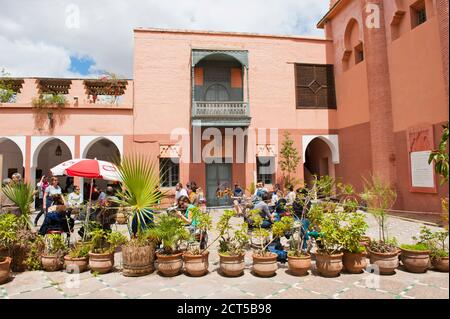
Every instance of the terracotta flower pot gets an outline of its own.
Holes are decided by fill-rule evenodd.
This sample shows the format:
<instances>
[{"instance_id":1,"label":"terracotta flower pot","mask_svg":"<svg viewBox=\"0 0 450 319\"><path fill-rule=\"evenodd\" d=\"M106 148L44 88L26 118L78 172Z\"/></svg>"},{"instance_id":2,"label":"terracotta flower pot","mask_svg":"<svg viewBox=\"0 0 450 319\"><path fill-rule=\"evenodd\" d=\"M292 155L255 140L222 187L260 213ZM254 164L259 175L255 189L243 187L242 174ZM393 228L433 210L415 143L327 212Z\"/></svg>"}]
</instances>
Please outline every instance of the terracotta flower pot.
<instances>
[{"instance_id":1,"label":"terracotta flower pot","mask_svg":"<svg viewBox=\"0 0 450 319\"><path fill-rule=\"evenodd\" d=\"M278 255L274 253L270 253L266 255L268 256L261 256L254 254L253 255L253 270L255 274L261 277L270 277L274 275L278 269L277 256Z\"/></svg>"},{"instance_id":2,"label":"terracotta flower pot","mask_svg":"<svg viewBox=\"0 0 450 319\"><path fill-rule=\"evenodd\" d=\"M152 245L142 247L126 246L122 246L122 259L123 269L122 274L125 276L134 277L148 275L154 271L155 249L156 248Z\"/></svg>"},{"instance_id":3,"label":"terracotta flower pot","mask_svg":"<svg viewBox=\"0 0 450 319\"><path fill-rule=\"evenodd\" d=\"M74 258L67 255L64 258L64 263L66 271L66 272L71 273L80 273L84 272L88 270L89 261L89 257L84 257Z\"/></svg>"},{"instance_id":4,"label":"terracotta flower pot","mask_svg":"<svg viewBox=\"0 0 450 319\"><path fill-rule=\"evenodd\" d=\"M156 253L157 259L158 271L159 271L161 275L169 277L175 276L179 274L182 268L183 264L182 254L181 252L179 253L170 255L166 255L158 253Z\"/></svg>"},{"instance_id":5,"label":"terracotta flower pot","mask_svg":"<svg viewBox=\"0 0 450 319\"><path fill-rule=\"evenodd\" d=\"M185 269L186 273L190 275L191 276L197 277L205 275L208 271L209 263L209 251L205 251L202 255L193 255L189 253L185 253L183 254Z\"/></svg>"},{"instance_id":6,"label":"terracotta flower pot","mask_svg":"<svg viewBox=\"0 0 450 319\"><path fill-rule=\"evenodd\" d=\"M310 255L297 257L295 256L289 256L288 254L288 266L289 270L293 275L298 276L305 276L308 272L311 266L311 257Z\"/></svg>"},{"instance_id":7,"label":"terracotta flower pot","mask_svg":"<svg viewBox=\"0 0 450 319\"><path fill-rule=\"evenodd\" d=\"M321 275L324 277L335 277L339 275L343 268L343 264L342 260L343 256L343 253L336 254L330 255L317 253L316 255L316 266L319 273Z\"/></svg>"},{"instance_id":8,"label":"terracotta flower pot","mask_svg":"<svg viewBox=\"0 0 450 319\"><path fill-rule=\"evenodd\" d=\"M443 272L449 272L449 257L442 257L439 259L434 259L432 260L432 264L435 270Z\"/></svg>"},{"instance_id":9,"label":"terracotta flower pot","mask_svg":"<svg viewBox=\"0 0 450 319\"><path fill-rule=\"evenodd\" d=\"M414 273L423 273L427 271L429 267L430 263L429 251L422 251L405 249L401 248L401 260L403 264L407 271Z\"/></svg>"},{"instance_id":10,"label":"terracotta flower pot","mask_svg":"<svg viewBox=\"0 0 450 319\"><path fill-rule=\"evenodd\" d=\"M356 253L344 252L343 259L343 265L345 270L349 273L356 274L363 273L363 272L367 265L367 260L365 254L366 253Z\"/></svg>"},{"instance_id":11,"label":"terracotta flower pot","mask_svg":"<svg viewBox=\"0 0 450 319\"><path fill-rule=\"evenodd\" d=\"M394 252L386 253L380 253L372 251L369 248L370 263L378 266L380 274L383 275L387 275L394 274L399 265L399 252L398 250Z\"/></svg>"},{"instance_id":12,"label":"terracotta flower pot","mask_svg":"<svg viewBox=\"0 0 450 319\"><path fill-rule=\"evenodd\" d=\"M63 268L63 261L62 261L60 256L54 255L43 255L41 256L41 260L42 266L44 271L52 272L60 270Z\"/></svg>"},{"instance_id":13,"label":"terracotta flower pot","mask_svg":"<svg viewBox=\"0 0 450 319\"><path fill-rule=\"evenodd\" d=\"M113 269L114 265L114 253L97 253L89 252L89 266L92 272L97 272L101 274L104 274L109 272Z\"/></svg>"},{"instance_id":14,"label":"terracotta flower pot","mask_svg":"<svg viewBox=\"0 0 450 319\"><path fill-rule=\"evenodd\" d=\"M11 274L11 261L12 261L11 257L1 257L6 259L2 260L4 261L0 261L0 284L6 283L9 279Z\"/></svg>"},{"instance_id":15,"label":"terracotta flower pot","mask_svg":"<svg viewBox=\"0 0 450 319\"><path fill-rule=\"evenodd\" d=\"M220 260L220 269L222 273L226 276L231 277L237 277L243 274L245 267L244 257L245 255L243 254L239 256L230 256L219 254Z\"/></svg>"}]
</instances>

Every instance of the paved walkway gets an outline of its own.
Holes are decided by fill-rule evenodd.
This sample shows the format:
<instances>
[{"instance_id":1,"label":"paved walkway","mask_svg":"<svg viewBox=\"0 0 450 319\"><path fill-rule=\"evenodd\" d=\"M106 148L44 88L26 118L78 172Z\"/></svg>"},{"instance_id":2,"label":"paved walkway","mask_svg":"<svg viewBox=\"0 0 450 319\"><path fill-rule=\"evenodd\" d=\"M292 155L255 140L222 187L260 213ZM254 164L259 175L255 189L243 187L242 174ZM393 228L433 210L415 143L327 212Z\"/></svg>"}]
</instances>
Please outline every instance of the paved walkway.
<instances>
[{"instance_id":1,"label":"paved walkway","mask_svg":"<svg viewBox=\"0 0 450 319\"><path fill-rule=\"evenodd\" d=\"M203 277L197 278L189 277L183 274L172 278L162 277L155 272L148 276L135 278L125 277L121 274L121 253L116 253L116 268L114 272L103 275L94 276L88 272L77 275L70 275L63 272L48 272L38 271L15 274L14 279L8 283L0 286L0 298L116 298L167 298L171 299L208 298L228 298L241 299L264 298L293 298L298 299L315 298L332 298L343 299L356 298L411 299L418 298L449 299L449 273L441 273L430 270L424 274L414 274L406 272L400 267L393 276L375 276L367 273L356 275L342 273L338 278L324 278L317 275L314 264L308 276L296 277L289 274L287 270L287 264L280 264L276 276L269 278L258 278L251 273L251 251L247 252L245 274L238 278L224 278L218 272L218 257L214 246L210 255L210 273ZM410 243L412 236L418 233L421 224L394 218L390 218L390 234L396 236L400 243ZM376 238L377 230L375 222L372 217L368 215L368 222L370 226L369 235ZM216 221L221 211L212 211ZM122 225L119 230L125 231Z\"/></svg>"}]
</instances>

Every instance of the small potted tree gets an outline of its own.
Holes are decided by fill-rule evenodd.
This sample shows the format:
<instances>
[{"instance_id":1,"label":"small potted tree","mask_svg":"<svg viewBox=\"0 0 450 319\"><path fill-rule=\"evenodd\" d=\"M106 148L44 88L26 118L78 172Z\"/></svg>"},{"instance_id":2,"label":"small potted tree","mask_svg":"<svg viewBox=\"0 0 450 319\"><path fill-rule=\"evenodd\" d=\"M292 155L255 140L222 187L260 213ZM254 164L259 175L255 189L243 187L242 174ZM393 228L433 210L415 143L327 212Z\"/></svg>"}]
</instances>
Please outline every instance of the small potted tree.
<instances>
[{"instance_id":1,"label":"small potted tree","mask_svg":"<svg viewBox=\"0 0 450 319\"><path fill-rule=\"evenodd\" d=\"M365 214L358 212L352 212L343 217L345 225L343 228L342 239L342 244L344 252L343 257L343 264L344 268L347 272L355 274L363 272L367 265L365 254L365 247L361 244L363 235L368 228L368 225L365 220Z\"/></svg>"},{"instance_id":2,"label":"small potted tree","mask_svg":"<svg viewBox=\"0 0 450 319\"><path fill-rule=\"evenodd\" d=\"M64 237L60 234L49 234L46 235L44 252L41 257L42 268L46 271L50 272L55 271L62 269L63 265L63 256L67 253L68 249L67 244Z\"/></svg>"},{"instance_id":3,"label":"small potted tree","mask_svg":"<svg viewBox=\"0 0 450 319\"><path fill-rule=\"evenodd\" d=\"M281 221L278 221L272 224L272 239L266 244L264 240L270 236L269 230L262 228L263 220L258 210L253 210L250 212L254 225L255 229L253 230L253 234L258 237L258 241L260 246L253 254L253 270L255 274L261 277L269 277L274 276L278 268L277 259L278 255L268 251L268 248L272 242L282 237L288 231L290 231L293 225L293 217L282 217Z\"/></svg>"},{"instance_id":4,"label":"small potted tree","mask_svg":"<svg viewBox=\"0 0 450 319\"><path fill-rule=\"evenodd\" d=\"M396 243L395 238L389 239L387 232L387 225L388 217L387 212L395 203L397 196L396 191L376 177L372 177L372 181L365 181L364 191L361 195L362 199L366 201L368 210L373 216L378 224L379 234L379 241L371 240L369 246L368 251L371 264L377 265L380 274L385 275L394 274L399 265L399 260L398 256L400 252Z\"/></svg>"},{"instance_id":5,"label":"small potted tree","mask_svg":"<svg viewBox=\"0 0 450 319\"><path fill-rule=\"evenodd\" d=\"M189 239L190 237L189 231L185 227L183 221L176 217L165 215L161 215L156 222L154 227L149 229L148 232L149 237L162 244L162 249L156 253L157 261L157 268L161 275L170 277L179 274L183 265L182 253L180 249L180 246L182 242Z\"/></svg>"},{"instance_id":6,"label":"small potted tree","mask_svg":"<svg viewBox=\"0 0 450 319\"><path fill-rule=\"evenodd\" d=\"M225 210L224 214L220 218L216 227L219 232L220 239L219 242L219 246L220 270L222 274L228 277L236 277L243 274L245 267L244 256L245 258L245 247L248 243L249 239L248 232L248 223L243 222L238 229L233 229L230 223L231 219L234 215L234 211L230 210Z\"/></svg>"},{"instance_id":7,"label":"small potted tree","mask_svg":"<svg viewBox=\"0 0 450 319\"><path fill-rule=\"evenodd\" d=\"M64 263L66 271L70 273L80 273L84 272L88 270L89 262L89 252L91 249L90 243L82 242L78 242L75 246L71 248L66 256L64 256Z\"/></svg>"},{"instance_id":8,"label":"small potted tree","mask_svg":"<svg viewBox=\"0 0 450 319\"><path fill-rule=\"evenodd\" d=\"M186 273L192 276L196 277L205 275L208 271L209 263L209 252L207 249L210 247L201 248L197 241L198 240L201 244L205 238L203 237L207 235L207 231L211 229L212 225L212 220L210 215L206 213L201 212L199 208L195 207L192 211L193 215L193 219L197 221L196 229L198 232L198 236L196 232L192 232L187 251L183 255Z\"/></svg>"},{"instance_id":9,"label":"small potted tree","mask_svg":"<svg viewBox=\"0 0 450 319\"><path fill-rule=\"evenodd\" d=\"M343 261L342 263L343 254L341 251L343 247L342 245L344 229L341 223L345 218L345 213L341 212L336 212L332 213L324 213L321 221L319 239L320 244L318 244L316 256L316 266L318 273L324 277L335 277L339 275L343 268Z\"/></svg>"},{"instance_id":10,"label":"small potted tree","mask_svg":"<svg viewBox=\"0 0 450 319\"><path fill-rule=\"evenodd\" d=\"M0 285L8 281L10 277L11 270L11 251L14 244L17 240L16 230L17 226L17 217L12 214L2 214L0 217Z\"/></svg>"},{"instance_id":11,"label":"small potted tree","mask_svg":"<svg viewBox=\"0 0 450 319\"><path fill-rule=\"evenodd\" d=\"M95 229L90 232L91 242L91 250L89 253L89 266L91 269L91 271L103 274L110 272L114 266L114 254L115 250L126 242L127 238L122 234L116 231L108 232L102 229Z\"/></svg>"},{"instance_id":12,"label":"small potted tree","mask_svg":"<svg viewBox=\"0 0 450 319\"><path fill-rule=\"evenodd\" d=\"M420 231L419 237L413 237L417 244L421 246L427 246L422 248L425 251L429 251L429 256L431 260L431 263L434 269L440 271L445 272L449 272L449 251L447 243L446 244L449 232L445 231L432 232L427 226L423 226ZM403 257L403 250L402 255Z\"/></svg>"}]
</instances>

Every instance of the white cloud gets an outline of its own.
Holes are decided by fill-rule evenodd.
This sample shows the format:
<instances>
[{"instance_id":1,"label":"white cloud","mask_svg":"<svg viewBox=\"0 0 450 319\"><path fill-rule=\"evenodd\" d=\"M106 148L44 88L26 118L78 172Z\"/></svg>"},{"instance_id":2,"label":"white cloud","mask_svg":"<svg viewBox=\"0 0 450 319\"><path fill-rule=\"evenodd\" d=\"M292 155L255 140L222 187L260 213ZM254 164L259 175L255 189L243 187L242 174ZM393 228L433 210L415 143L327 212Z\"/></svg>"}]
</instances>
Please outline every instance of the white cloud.
<instances>
[{"instance_id":1,"label":"white cloud","mask_svg":"<svg viewBox=\"0 0 450 319\"><path fill-rule=\"evenodd\" d=\"M92 57L97 64L91 69L102 69L111 71L132 78L133 27L149 27L195 29L202 29L218 31L235 31L280 34L300 34L322 36L322 31L315 28L316 23L328 9L329 0L215 0L152 0L142 1L102 0L92 1L88 0L58 1L47 0L33 1L14 1L0 0L0 65L16 76L79 76L68 71L71 55ZM75 4L79 9L79 28L68 28L66 22L73 11L66 12L67 5Z\"/></svg>"}]
</instances>

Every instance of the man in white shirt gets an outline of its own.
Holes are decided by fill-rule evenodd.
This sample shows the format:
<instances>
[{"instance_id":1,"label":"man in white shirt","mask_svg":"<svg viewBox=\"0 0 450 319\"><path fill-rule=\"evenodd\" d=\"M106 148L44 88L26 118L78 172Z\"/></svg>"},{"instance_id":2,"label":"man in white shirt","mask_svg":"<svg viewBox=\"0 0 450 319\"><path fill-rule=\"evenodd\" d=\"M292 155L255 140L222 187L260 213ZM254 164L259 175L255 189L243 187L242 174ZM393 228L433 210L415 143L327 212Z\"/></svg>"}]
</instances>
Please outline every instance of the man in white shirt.
<instances>
[{"instance_id":1,"label":"man in white shirt","mask_svg":"<svg viewBox=\"0 0 450 319\"><path fill-rule=\"evenodd\" d=\"M188 196L186 189L184 189L181 183L177 183L176 185L175 200L177 203L178 201L178 199L182 196Z\"/></svg>"},{"instance_id":2,"label":"man in white shirt","mask_svg":"<svg viewBox=\"0 0 450 319\"><path fill-rule=\"evenodd\" d=\"M80 188L77 184L75 187L74 185L74 191L68 195L68 203L70 208L77 208L82 205L83 201L83 199L80 193Z\"/></svg>"}]
</instances>

